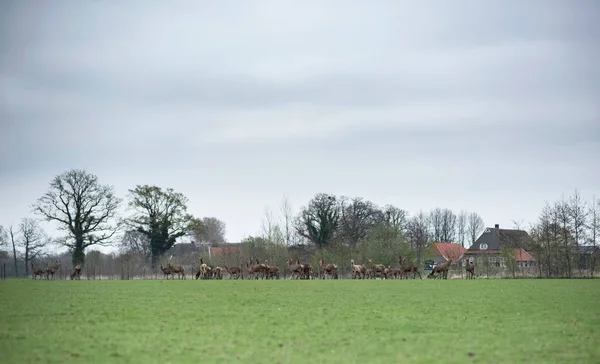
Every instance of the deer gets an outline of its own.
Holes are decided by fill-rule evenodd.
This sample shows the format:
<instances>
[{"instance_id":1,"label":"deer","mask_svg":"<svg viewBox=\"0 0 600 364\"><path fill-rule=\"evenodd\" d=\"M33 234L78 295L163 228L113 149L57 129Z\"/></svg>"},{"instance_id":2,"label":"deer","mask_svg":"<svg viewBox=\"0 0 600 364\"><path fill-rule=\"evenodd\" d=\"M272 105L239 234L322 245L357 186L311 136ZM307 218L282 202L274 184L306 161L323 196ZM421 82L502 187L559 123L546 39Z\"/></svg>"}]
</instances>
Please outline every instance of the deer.
<instances>
[{"instance_id":1,"label":"deer","mask_svg":"<svg viewBox=\"0 0 600 364\"><path fill-rule=\"evenodd\" d=\"M265 264L267 268L266 275L266 279L278 279L280 278L279 271L279 267L277 266L272 266L268 265L268 260L265 260Z\"/></svg>"},{"instance_id":2,"label":"deer","mask_svg":"<svg viewBox=\"0 0 600 364\"><path fill-rule=\"evenodd\" d=\"M375 279L376 277L375 272L370 268L366 268L365 273L365 278L368 279Z\"/></svg>"},{"instance_id":3,"label":"deer","mask_svg":"<svg viewBox=\"0 0 600 364\"><path fill-rule=\"evenodd\" d=\"M169 279L169 275L173 275L172 269L169 266L165 267L164 267L161 263L160 268L167 280Z\"/></svg>"},{"instance_id":4,"label":"deer","mask_svg":"<svg viewBox=\"0 0 600 364\"><path fill-rule=\"evenodd\" d=\"M48 280L51 275L52 279L56 279L55 278L54 274L60 269L61 263L60 261L55 261L55 263L54 265L47 268L46 271L46 277Z\"/></svg>"},{"instance_id":5,"label":"deer","mask_svg":"<svg viewBox=\"0 0 600 364\"><path fill-rule=\"evenodd\" d=\"M223 279L223 270L225 269L219 266L217 266L212 269L212 275L214 279Z\"/></svg>"},{"instance_id":6,"label":"deer","mask_svg":"<svg viewBox=\"0 0 600 364\"><path fill-rule=\"evenodd\" d=\"M208 265L209 264L204 263L202 256L200 259L200 266L199 270L196 274L196 279L202 278L203 279L208 279L212 277L213 273L213 268Z\"/></svg>"},{"instance_id":7,"label":"deer","mask_svg":"<svg viewBox=\"0 0 600 364\"><path fill-rule=\"evenodd\" d=\"M322 269L324 273L323 277L324 279L328 276L333 279L338 279L337 269L337 265L333 264L325 264L324 260L322 257L319 261L320 266Z\"/></svg>"},{"instance_id":8,"label":"deer","mask_svg":"<svg viewBox=\"0 0 600 364\"><path fill-rule=\"evenodd\" d=\"M467 260L466 258L466 263L465 267L467 275L467 279L473 279L474 277L475 266L474 263L469 262L468 258Z\"/></svg>"},{"instance_id":9,"label":"deer","mask_svg":"<svg viewBox=\"0 0 600 364\"><path fill-rule=\"evenodd\" d=\"M235 277L234 279L239 279L241 276L243 280L242 269L243 268L235 266L233 267L227 267L225 264L224 266L225 270L229 273L230 277L229 279L233 279L232 278Z\"/></svg>"},{"instance_id":10,"label":"deer","mask_svg":"<svg viewBox=\"0 0 600 364\"><path fill-rule=\"evenodd\" d=\"M247 264L249 277L250 276L254 276L256 280L257 279L259 278L259 273L264 280L264 275L265 269L263 264L258 263L258 259L256 260L257 264L253 264L252 262L252 258L250 258Z\"/></svg>"},{"instance_id":11,"label":"deer","mask_svg":"<svg viewBox=\"0 0 600 364\"><path fill-rule=\"evenodd\" d=\"M37 276L41 277L40 278L40 279L44 278L42 277L47 274L47 268L34 268L33 263L31 263L32 279L37 279Z\"/></svg>"},{"instance_id":12,"label":"deer","mask_svg":"<svg viewBox=\"0 0 600 364\"><path fill-rule=\"evenodd\" d=\"M256 263L256 264L260 266L261 272L262 277L268 279L268 273L269 269L268 262L269 261L265 260L265 263L261 263L260 264L259 259L255 259Z\"/></svg>"},{"instance_id":13,"label":"deer","mask_svg":"<svg viewBox=\"0 0 600 364\"><path fill-rule=\"evenodd\" d=\"M429 275L428 277L430 278L434 278L437 273L440 279L447 279L448 273L448 271L452 263L452 259L451 259L446 262L445 262L434 267L432 271Z\"/></svg>"},{"instance_id":14,"label":"deer","mask_svg":"<svg viewBox=\"0 0 600 364\"><path fill-rule=\"evenodd\" d=\"M363 265L356 265L354 259L351 259L351 263L352 279L357 279L355 278L361 279L365 279L366 269Z\"/></svg>"},{"instance_id":15,"label":"deer","mask_svg":"<svg viewBox=\"0 0 600 364\"><path fill-rule=\"evenodd\" d=\"M299 259L297 256L296 262L301 265L302 269L302 279L307 279L309 280L313 278L312 271L313 273L312 265L310 264L300 264Z\"/></svg>"},{"instance_id":16,"label":"deer","mask_svg":"<svg viewBox=\"0 0 600 364\"><path fill-rule=\"evenodd\" d=\"M299 260L298 257L295 264L293 264L291 259L288 259L287 262L289 268L291 272L291 277L293 280L295 276L297 280L298 278L302 273L303 275L303 268L301 264L299 264Z\"/></svg>"},{"instance_id":17,"label":"deer","mask_svg":"<svg viewBox=\"0 0 600 364\"><path fill-rule=\"evenodd\" d=\"M418 275L422 280L422 277L420 273L417 265L410 263L407 262L406 257L404 257L400 256L401 271L401 275L400 278L404 277L408 280L408 273L413 273L413 279L416 279L416 275Z\"/></svg>"},{"instance_id":18,"label":"deer","mask_svg":"<svg viewBox=\"0 0 600 364\"><path fill-rule=\"evenodd\" d=\"M167 267L171 270L173 277L174 280L174 275L177 274L179 279L186 279L185 275L185 271L183 267L181 266L172 266L171 263L168 263Z\"/></svg>"},{"instance_id":19,"label":"deer","mask_svg":"<svg viewBox=\"0 0 600 364\"><path fill-rule=\"evenodd\" d=\"M376 276L377 273L379 273L382 279L386 279L386 275L385 272L386 266L382 264L374 264L372 260L373 259L368 259L368 261L371 266L372 271L374 276Z\"/></svg>"},{"instance_id":20,"label":"deer","mask_svg":"<svg viewBox=\"0 0 600 364\"><path fill-rule=\"evenodd\" d=\"M75 279L80 280L81 269L81 265L79 264L77 264L74 268L74 269L70 276L70 279L73 280Z\"/></svg>"}]
</instances>

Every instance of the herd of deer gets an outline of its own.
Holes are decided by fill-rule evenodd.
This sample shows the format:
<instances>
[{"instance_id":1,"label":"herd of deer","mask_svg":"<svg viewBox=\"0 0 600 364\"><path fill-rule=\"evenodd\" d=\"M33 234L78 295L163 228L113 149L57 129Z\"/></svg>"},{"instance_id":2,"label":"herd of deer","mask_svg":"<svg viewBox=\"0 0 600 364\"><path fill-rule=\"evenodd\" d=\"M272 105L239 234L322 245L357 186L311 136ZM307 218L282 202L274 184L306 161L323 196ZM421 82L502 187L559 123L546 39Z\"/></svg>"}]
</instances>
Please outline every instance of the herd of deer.
<instances>
[{"instance_id":1,"label":"herd of deer","mask_svg":"<svg viewBox=\"0 0 600 364\"><path fill-rule=\"evenodd\" d=\"M381 264L374 264L370 258L368 261L370 266L355 264L354 258L350 260L351 264L352 279L375 279L378 275L383 279L408 279L408 274L412 273L415 280L417 275L422 279L417 265L407 262L406 257L399 257L400 266L395 268ZM321 278L338 279L337 264L326 264L323 259L318 260L322 274L315 273L311 264L301 264L298 257L294 264L291 259L286 260L293 279L310 279ZM199 269L195 275L195 279L223 279L223 272L229 273L231 279L243 278L243 266L223 267L217 266L213 267L205 263L201 257ZM280 279L280 267L269 265L267 259L263 264L257 259L250 258L245 264L248 278L260 279ZM56 261L54 265L44 268L34 268L32 263L31 268L34 279L46 277L46 279L54 278L54 274L59 270L61 262ZM171 276L173 280L176 273L179 279L185 279L185 269L181 266L174 266L167 262L167 266L159 265L167 280ZM428 278L434 278L447 279L449 270L453 260L450 260L434 267ZM467 260L466 265L467 279L473 279L475 266ZM80 280L81 270L81 265L77 264L69 278Z\"/></svg>"}]
</instances>

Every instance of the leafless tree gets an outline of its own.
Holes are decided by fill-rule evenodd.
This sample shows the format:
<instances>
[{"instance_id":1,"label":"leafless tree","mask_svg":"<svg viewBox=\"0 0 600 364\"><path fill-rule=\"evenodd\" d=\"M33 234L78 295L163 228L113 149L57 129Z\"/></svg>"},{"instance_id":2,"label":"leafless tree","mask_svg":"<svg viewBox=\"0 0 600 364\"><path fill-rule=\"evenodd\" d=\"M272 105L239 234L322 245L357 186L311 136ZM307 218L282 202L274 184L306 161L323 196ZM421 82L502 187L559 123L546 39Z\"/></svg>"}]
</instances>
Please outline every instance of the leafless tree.
<instances>
[{"instance_id":1,"label":"leafless tree","mask_svg":"<svg viewBox=\"0 0 600 364\"><path fill-rule=\"evenodd\" d=\"M399 231L404 231L407 227L407 223L408 213L404 210L392 205L387 205L382 209L381 214L383 221L387 223L390 226L394 228Z\"/></svg>"},{"instance_id":2,"label":"leafless tree","mask_svg":"<svg viewBox=\"0 0 600 364\"><path fill-rule=\"evenodd\" d=\"M470 240L470 245L473 245L485 227L483 220L479 214L473 212L468 215L467 224L467 233Z\"/></svg>"},{"instance_id":3,"label":"leafless tree","mask_svg":"<svg viewBox=\"0 0 600 364\"><path fill-rule=\"evenodd\" d=\"M143 257L145 262L150 262L151 256L151 248L150 241L146 235L142 233L135 230L127 230L123 235L121 239L121 248L123 252L129 253L133 253Z\"/></svg>"},{"instance_id":4,"label":"leafless tree","mask_svg":"<svg viewBox=\"0 0 600 364\"><path fill-rule=\"evenodd\" d=\"M428 230L429 224L427 215L421 211L416 215L408 220L406 232L407 237L416 253L417 257L417 261L420 263L423 255L423 251L427 246L429 239L429 235Z\"/></svg>"},{"instance_id":5,"label":"leafless tree","mask_svg":"<svg viewBox=\"0 0 600 364\"><path fill-rule=\"evenodd\" d=\"M29 267L30 262L37 258L41 254L44 247L49 244L50 239L42 229L36 220L28 218L24 218L19 225L19 231L20 237L18 240L18 244L23 250L23 256L26 268L25 275L27 277L27 267ZM11 230L11 236L13 235Z\"/></svg>"},{"instance_id":6,"label":"leafless tree","mask_svg":"<svg viewBox=\"0 0 600 364\"><path fill-rule=\"evenodd\" d=\"M333 240L338 232L340 224L340 209L337 199L334 195L330 195L323 193L319 193L309 202L308 206L302 208L296 222L295 226L296 230L300 236L304 237L320 248L328 246Z\"/></svg>"},{"instance_id":7,"label":"leafless tree","mask_svg":"<svg viewBox=\"0 0 600 364\"><path fill-rule=\"evenodd\" d=\"M18 272L16 243L12 226L7 229L0 225L0 248L4 247L8 249L9 247L9 234L10 236L10 240L12 244L13 256L14 265L15 273L15 278L18 274ZM8 257L8 252L6 254Z\"/></svg>"},{"instance_id":8,"label":"leafless tree","mask_svg":"<svg viewBox=\"0 0 600 364\"><path fill-rule=\"evenodd\" d=\"M595 195L589 207L588 211L589 223L589 229L588 244L592 245L594 248L591 255L589 265L590 263L590 273L593 278L594 274L597 255L596 251L598 236L600 233L600 200L596 200Z\"/></svg>"},{"instance_id":9,"label":"leafless tree","mask_svg":"<svg viewBox=\"0 0 600 364\"><path fill-rule=\"evenodd\" d=\"M50 188L32 207L34 213L41 215L48 221L58 222L60 229L66 231L67 235L58 241L72 251L72 260L74 265L83 263L85 258L84 249L93 245L107 245L111 243L111 239L118 229L114 221L121 200L114 195L114 190L112 186L99 184L97 177L82 170L75 169L54 177L50 184Z\"/></svg>"},{"instance_id":10,"label":"leafless tree","mask_svg":"<svg viewBox=\"0 0 600 364\"><path fill-rule=\"evenodd\" d=\"M563 199L555 203L555 210L556 216L558 220L560 229L565 257L566 269L567 277L572 277L572 267L573 247L575 242L571 234L572 220L570 208L569 204Z\"/></svg>"},{"instance_id":11,"label":"leafless tree","mask_svg":"<svg viewBox=\"0 0 600 364\"><path fill-rule=\"evenodd\" d=\"M467 219L468 215L466 210L461 210L457 218L457 236L458 240L464 248L465 244L465 240L467 232Z\"/></svg>"},{"instance_id":12,"label":"leafless tree","mask_svg":"<svg viewBox=\"0 0 600 364\"><path fill-rule=\"evenodd\" d=\"M350 200L346 198L342 198L340 201L340 210L341 214L340 223L340 231L341 237L345 239L351 246L356 246L359 242L364 240L368 234L380 217L380 211L374 203L365 200L361 198L354 198Z\"/></svg>"},{"instance_id":13,"label":"leafless tree","mask_svg":"<svg viewBox=\"0 0 600 364\"><path fill-rule=\"evenodd\" d=\"M430 212L428 220L430 225L430 235L433 240L439 242L442 240L443 224L443 212L441 208L436 208Z\"/></svg>"},{"instance_id":14,"label":"leafless tree","mask_svg":"<svg viewBox=\"0 0 600 364\"><path fill-rule=\"evenodd\" d=\"M574 237L574 241L577 251L577 257L580 262L581 260L581 251L580 246L585 244L585 237L588 220L588 209L585 202L581 197L578 191L575 190L569 201L569 209L572 231ZM584 267L580 266L580 273L582 273Z\"/></svg>"},{"instance_id":15,"label":"leafless tree","mask_svg":"<svg viewBox=\"0 0 600 364\"><path fill-rule=\"evenodd\" d=\"M288 246L293 245L296 241L295 237L294 224L293 209L288 197L285 195L280 206L280 210L282 218L282 231L284 235L285 244Z\"/></svg>"},{"instance_id":16,"label":"leafless tree","mask_svg":"<svg viewBox=\"0 0 600 364\"><path fill-rule=\"evenodd\" d=\"M450 242L454 241L456 233L456 216L451 209L446 208L442 210L442 216L440 242Z\"/></svg>"}]
</instances>

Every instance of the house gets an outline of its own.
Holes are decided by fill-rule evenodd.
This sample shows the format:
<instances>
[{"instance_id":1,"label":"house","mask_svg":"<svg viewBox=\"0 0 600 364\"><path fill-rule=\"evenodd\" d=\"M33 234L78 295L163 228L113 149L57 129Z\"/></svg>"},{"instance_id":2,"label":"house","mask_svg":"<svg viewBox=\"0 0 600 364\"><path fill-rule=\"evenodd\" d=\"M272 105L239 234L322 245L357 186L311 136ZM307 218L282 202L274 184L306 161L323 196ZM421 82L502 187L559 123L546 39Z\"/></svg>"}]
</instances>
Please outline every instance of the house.
<instances>
[{"instance_id":1,"label":"house","mask_svg":"<svg viewBox=\"0 0 600 364\"><path fill-rule=\"evenodd\" d=\"M525 250L533 241L526 231L517 229L500 229L499 224L495 224L494 228L487 227L481 235L469 249L465 254L469 259L470 262L477 264L488 263L492 266L506 268L507 259L514 259L517 263L519 267L531 267L535 265L535 259Z\"/></svg>"},{"instance_id":2,"label":"house","mask_svg":"<svg viewBox=\"0 0 600 364\"><path fill-rule=\"evenodd\" d=\"M445 262L451 259L454 262L458 262L463 256L467 250L461 244L455 243L450 243L434 242L431 248L432 258L433 264L437 265Z\"/></svg>"},{"instance_id":3,"label":"house","mask_svg":"<svg viewBox=\"0 0 600 364\"><path fill-rule=\"evenodd\" d=\"M231 243L227 244L217 247L208 247L208 255L209 259L220 258L226 258L239 257L241 254L241 244L236 244Z\"/></svg>"}]
</instances>

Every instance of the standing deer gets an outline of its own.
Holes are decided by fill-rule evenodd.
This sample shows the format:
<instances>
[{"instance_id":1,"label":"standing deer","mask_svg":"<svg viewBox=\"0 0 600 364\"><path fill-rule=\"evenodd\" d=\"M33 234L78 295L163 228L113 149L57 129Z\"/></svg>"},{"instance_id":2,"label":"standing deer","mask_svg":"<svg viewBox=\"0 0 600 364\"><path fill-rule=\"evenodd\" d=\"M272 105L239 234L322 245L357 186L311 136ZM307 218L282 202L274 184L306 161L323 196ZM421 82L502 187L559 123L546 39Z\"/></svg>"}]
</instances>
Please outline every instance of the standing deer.
<instances>
[{"instance_id":1,"label":"standing deer","mask_svg":"<svg viewBox=\"0 0 600 364\"><path fill-rule=\"evenodd\" d=\"M386 266L382 264L374 264L372 260L373 259L368 259L368 261L371 266L371 267L373 274L374 278L378 272L379 273L381 278L386 280L386 276L385 272Z\"/></svg>"},{"instance_id":2,"label":"standing deer","mask_svg":"<svg viewBox=\"0 0 600 364\"><path fill-rule=\"evenodd\" d=\"M352 279L357 279L355 278L361 279L365 279L366 269L363 265L356 265L354 259L351 259L351 263Z\"/></svg>"},{"instance_id":3,"label":"standing deer","mask_svg":"<svg viewBox=\"0 0 600 364\"><path fill-rule=\"evenodd\" d=\"M418 275L421 280L422 278L417 265L410 263L407 262L406 257L404 257L400 256L401 270L402 274L401 274L400 278L404 277L408 280L408 273L413 273L413 279L416 279L416 275Z\"/></svg>"},{"instance_id":4,"label":"standing deer","mask_svg":"<svg viewBox=\"0 0 600 364\"><path fill-rule=\"evenodd\" d=\"M37 275L38 276L41 278L39 279L43 279L43 276L47 274L47 268L34 268L33 263L31 263L32 279L37 279Z\"/></svg>"},{"instance_id":5,"label":"standing deer","mask_svg":"<svg viewBox=\"0 0 600 364\"><path fill-rule=\"evenodd\" d=\"M77 264L74 268L74 269L70 276L70 279L73 280L75 279L80 280L81 269L81 265L79 264Z\"/></svg>"},{"instance_id":6,"label":"standing deer","mask_svg":"<svg viewBox=\"0 0 600 364\"><path fill-rule=\"evenodd\" d=\"M474 263L469 262L468 258L467 260L466 258L466 264L465 266L467 279L473 279L474 277L475 266Z\"/></svg>"},{"instance_id":7,"label":"standing deer","mask_svg":"<svg viewBox=\"0 0 600 364\"><path fill-rule=\"evenodd\" d=\"M243 280L242 272L242 268L240 267L228 267L225 265L224 267L227 272L229 273L230 277L230 279L234 278L235 279L239 279L241 276Z\"/></svg>"},{"instance_id":8,"label":"standing deer","mask_svg":"<svg viewBox=\"0 0 600 364\"><path fill-rule=\"evenodd\" d=\"M161 263L160 268L167 280L169 279L169 275L172 275L173 273L170 267L169 266L165 267L164 267Z\"/></svg>"},{"instance_id":9,"label":"standing deer","mask_svg":"<svg viewBox=\"0 0 600 364\"><path fill-rule=\"evenodd\" d=\"M252 276L256 279L258 279L260 274L262 279L264 279L264 274L265 270L264 265L258 263L257 259L257 264L253 264L252 262L252 258L250 258L247 264L248 270L248 276Z\"/></svg>"},{"instance_id":10,"label":"standing deer","mask_svg":"<svg viewBox=\"0 0 600 364\"><path fill-rule=\"evenodd\" d=\"M291 259L288 259L287 262L289 268L291 272L291 277L293 280L295 276L296 280L302 273L303 275L303 269L302 265L299 264L299 260L297 257L297 263L293 264Z\"/></svg>"},{"instance_id":11,"label":"standing deer","mask_svg":"<svg viewBox=\"0 0 600 364\"><path fill-rule=\"evenodd\" d=\"M181 266L172 266L169 262L167 267L171 270L174 280L174 275L177 274L179 279L186 279L185 275L185 271L183 267Z\"/></svg>"},{"instance_id":12,"label":"standing deer","mask_svg":"<svg viewBox=\"0 0 600 364\"><path fill-rule=\"evenodd\" d=\"M52 279L56 279L55 278L54 274L60 269L61 263L61 262L57 260L54 265L47 268L46 271L46 278L49 279L51 275Z\"/></svg>"},{"instance_id":13,"label":"standing deer","mask_svg":"<svg viewBox=\"0 0 600 364\"><path fill-rule=\"evenodd\" d=\"M267 268L266 273L266 279L278 279L280 278L279 271L279 267L277 266L272 266L268 265L268 260L265 260L265 264Z\"/></svg>"},{"instance_id":14,"label":"standing deer","mask_svg":"<svg viewBox=\"0 0 600 364\"><path fill-rule=\"evenodd\" d=\"M324 273L323 279L324 278L328 276L333 279L338 279L337 269L337 265L333 264L325 264L324 260L322 257L319 261L319 263Z\"/></svg>"}]
</instances>

